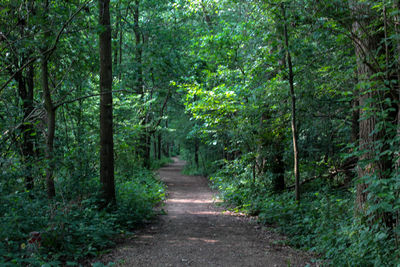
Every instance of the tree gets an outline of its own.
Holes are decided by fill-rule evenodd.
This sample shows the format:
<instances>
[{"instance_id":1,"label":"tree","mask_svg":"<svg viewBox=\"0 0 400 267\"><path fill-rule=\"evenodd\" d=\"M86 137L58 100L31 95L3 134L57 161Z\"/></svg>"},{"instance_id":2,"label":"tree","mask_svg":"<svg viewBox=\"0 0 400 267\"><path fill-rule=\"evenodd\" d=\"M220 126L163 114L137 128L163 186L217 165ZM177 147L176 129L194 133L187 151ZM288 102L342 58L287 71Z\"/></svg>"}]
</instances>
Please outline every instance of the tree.
<instances>
[{"instance_id":1,"label":"tree","mask_svg":"<svg viewBox=\"0 0 400 267\"><path fill-rule=\"evenodd\" d=\"M366 205L370 194L370 199L376 199L375 194L370 192L368 188L371 183L375 183L381 179L388 179L394 167L394 162L391 154L386 153L389 148L388 144L394 137L394 133L390 131L389 125L396 121L397 112L393 105L397 102L393 99L396 94L393 85L397 84L390 81L399 78L392 76L394 72L388 63L391 59L387 38L387 30L386 21L383 21L372 7L371 3L367 2L361 3L352 1L350 5L354 19L352 33L357 63L357 73L360 87L359 96L360 113L359 128L359 148L362 154L359 158L360 164L358 171L358 177L363 180L357 186L357 201L356 205L357 211L361 214L365 214L368 208ZM386 212L379 212L371 214L374 216L380 217L388 226L391 225L392 215ZM383 12L385 17L386 12L384 7Z\"/></svg>"},{"instance_id":2,"label":"tree","mask_svg":"<svg viewBox=\"0 0 400 267\"><path fill-rule=\"evenodd\" d=\"M103 196L106 201L106 204L110 204L114 203L116 199L115 194L114 167L114 156L113 133L113 110L112 87L112 59L111 36L110 14L109 10L110 0L99 0L99 23L101 30L99 37L100 59L100 142L100 178Z\"/></svg>"},{"instance_id":3,"label":"tree","mask_svg":"<svg viewBox=\"0 0 400 267\"><path fill-rule=\"evenodd\" d=\"M26 189L29 190L33 189L34 185L34 180L32 172L32 161L34 157L34 135L36 135L34 127L29 117L34 109L34 65L30 64L25 72L22 70L16 72L15 79L18 85L18 94L22 102L23 114L24 112L23 120L21 126L22 140L22 148L21 150L24 162L26 166L26 174L25 181ZM18 54L14 54L15 69L19 69L30 57L33 49L28 49L26 53L21 53L21 59L17 58ZM20 38L23 38L26 30L32 27L29 20L18 16ZM29 2L26 17L30 18L29 14L34 13L35 5L34 7L34 2ZM18 15L22 15L19 12Z\"/></svg>"},{"instance_id":4,"label":"tree","mask_svg":"<svg viewBox=\"0 0 400 267\"><path fill-rule=\"evenodd\" d=\"M299 162L298 139L297 135L296 106L296 98L294 90L294 79L293 68L290 50L289 49L289 41L287 25L286 10L283 2L281 8L282 10L282 14L284 26L284 37L286 57L287 64L288 70L288 79L290 88L291 104L291 121L292 137L293 151L294 165L295 187L295 197L297 201L300 201L300 183Z\"/></svg>"}]
</instances>

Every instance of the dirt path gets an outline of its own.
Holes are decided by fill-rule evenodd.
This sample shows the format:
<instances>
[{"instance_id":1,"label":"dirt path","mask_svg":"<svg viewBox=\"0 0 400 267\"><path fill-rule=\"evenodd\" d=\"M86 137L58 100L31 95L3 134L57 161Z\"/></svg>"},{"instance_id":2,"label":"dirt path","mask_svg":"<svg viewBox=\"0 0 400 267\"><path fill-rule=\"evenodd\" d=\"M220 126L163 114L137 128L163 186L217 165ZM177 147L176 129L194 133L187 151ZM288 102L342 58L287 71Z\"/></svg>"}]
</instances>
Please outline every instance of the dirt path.
<instances>
[{"instance_id":1,"label":"dirt path","mask_svg":"<svg viewBox=\"0 0 400 267\"><path fill-rule=\"evenodd\" d=\"M209 189L206 178L195 176L187 176L180 174L185 163L176 159L174 163L159 170L160 177L166 184L168 188L168 197L165 208L167 215L161 216L160 222L138 233L133 239L117 248L111 255L106 256L103 260L110 259L119 266L253 266L305 266L309 260L307 255L287 247L274 244L278 239L277 235L262 229L254 222L245 217L224 213L222 209L215 206L213 198L214 193Z\"/></svg>"}]
</instances>

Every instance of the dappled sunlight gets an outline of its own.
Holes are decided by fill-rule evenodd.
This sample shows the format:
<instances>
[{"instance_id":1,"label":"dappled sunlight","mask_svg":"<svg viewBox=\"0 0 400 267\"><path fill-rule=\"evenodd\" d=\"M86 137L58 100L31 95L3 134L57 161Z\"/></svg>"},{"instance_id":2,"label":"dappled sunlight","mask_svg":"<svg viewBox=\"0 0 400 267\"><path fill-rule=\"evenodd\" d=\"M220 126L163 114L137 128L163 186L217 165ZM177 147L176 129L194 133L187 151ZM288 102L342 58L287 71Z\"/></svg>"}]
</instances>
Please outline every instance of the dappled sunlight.
<instances>
[{"instance_id":1,"label":"dappled sunlight","mask_svg":"<svg viewBox=\"0 0 400 267\"><path fill-rule=\"evenodd\" d=\"M212 239L198 238L192 237L187 238L192 241L201 241L207 243L212 243L212 244L220 242L219 240Z\"/></svg>"},{"instance_id":2,"label":"dappled sunlight","mask_svg":"<svg viewBox=\"0 0 400 267\"><path fill-rule=\"evenodd\" d=\"M214 201L209 199L168 199L167 202L176 203L185 203L191 204L189 203L198 204L207 204L214 203Z\"/></svg>"},{"instance_id":3,"label":"dappled sunlight","mask_svg":"<svg viewBox=\"0 0 400 267\"><path fill-rule=\"evenodd\" d=\"M191 237L186 237L188 238L180 239L170 239L165 242L169 243L171 245L180 245L183 243L188 243L186 242L193 243L202 243L207 245L208 244L222 244L221 241L221 240L207 238Z\"/></svg>"},{"instance_id":4,"label":"dappled sunlight","mask_svg":"<svg viewBox=\"0 0 400 267\"><path fill-rule=\"evenodd\" d=\"M188 212L189 214L194 215L214 215L216 216L221 215L225 215L219 212L211 211L196 211L194 212Z\"/></svg>"}]
</instances>

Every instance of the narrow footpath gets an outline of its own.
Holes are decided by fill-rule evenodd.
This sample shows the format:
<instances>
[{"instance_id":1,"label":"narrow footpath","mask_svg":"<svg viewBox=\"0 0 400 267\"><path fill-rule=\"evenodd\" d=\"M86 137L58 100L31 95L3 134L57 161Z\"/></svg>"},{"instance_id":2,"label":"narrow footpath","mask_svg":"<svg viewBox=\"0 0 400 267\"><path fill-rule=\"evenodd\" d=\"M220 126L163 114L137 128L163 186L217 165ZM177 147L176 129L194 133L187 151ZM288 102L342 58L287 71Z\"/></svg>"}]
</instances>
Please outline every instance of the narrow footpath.
<instances>
[{"instance_id":1,"label":"narrow footpath","mask_svg":"<svg viewBox=\"0 0 400 267\"><path fill-rule=\"evenodd\" d=\"M159 177L167 184L168 194L165 209L168 214L160 216L160 221L154 225L148 227L137 234L132 239L116 248L112 254L105 256L102 260L111 260L118 266L248 266L305 266L311 263L309 255L279 244L280 237L258 225L254 220L227 212L215 205L214 193L208 186L206 178L198 176L186 176L181 173L184 165L183 161L175 159L175 162L159 170Z\"/></svg>"}]
</instances>

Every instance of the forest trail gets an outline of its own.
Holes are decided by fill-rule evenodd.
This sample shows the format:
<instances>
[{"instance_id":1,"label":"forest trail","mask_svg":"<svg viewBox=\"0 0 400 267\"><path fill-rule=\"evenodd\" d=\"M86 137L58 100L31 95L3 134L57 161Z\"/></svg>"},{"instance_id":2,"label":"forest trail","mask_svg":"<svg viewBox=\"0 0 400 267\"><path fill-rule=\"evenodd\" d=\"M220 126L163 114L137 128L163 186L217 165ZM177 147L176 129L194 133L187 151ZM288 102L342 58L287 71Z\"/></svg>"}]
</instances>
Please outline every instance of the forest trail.
<instances>
[{"instance_id":1,"label":"forest trail","mask_svg":"<svg viewBox=\"0 0 400 267\"><path fill-rule=\"evenodd\" d=\"M310 262L310 257L304 253L285 246L274 244L281 238L275 234L264 229L257 225L254 220L227 212L215 205L214 193L208 186L206 178L198 176L188 176L181 174L185 162L179 160L175 158L173 163L159 170L160 178L167 184L168 194L165 209L168 214L160 216L159 222L141 231L131 239L118 247L110 254L103 257L103 261L113 261L118 266L267 266L304 266Z\"/></svg>"}]
</instances>

